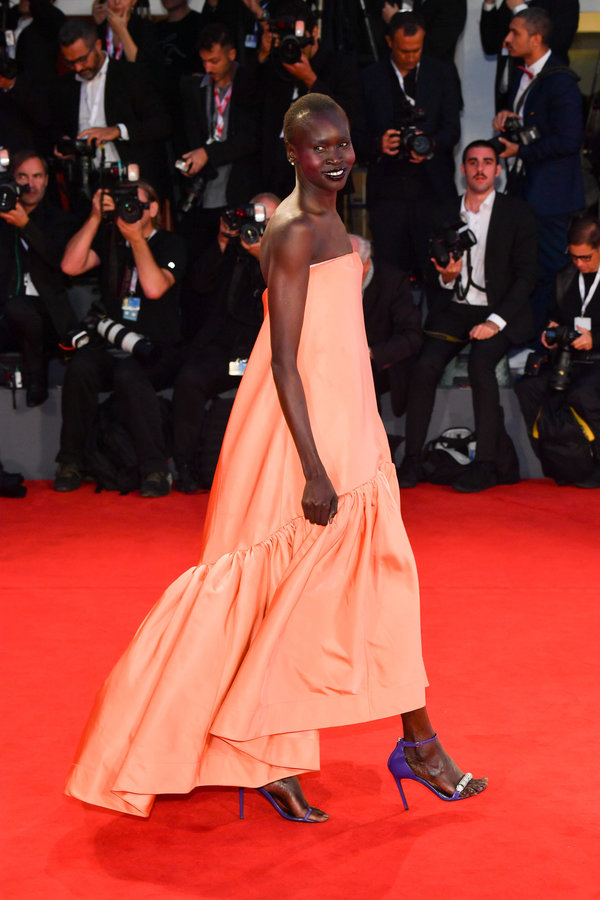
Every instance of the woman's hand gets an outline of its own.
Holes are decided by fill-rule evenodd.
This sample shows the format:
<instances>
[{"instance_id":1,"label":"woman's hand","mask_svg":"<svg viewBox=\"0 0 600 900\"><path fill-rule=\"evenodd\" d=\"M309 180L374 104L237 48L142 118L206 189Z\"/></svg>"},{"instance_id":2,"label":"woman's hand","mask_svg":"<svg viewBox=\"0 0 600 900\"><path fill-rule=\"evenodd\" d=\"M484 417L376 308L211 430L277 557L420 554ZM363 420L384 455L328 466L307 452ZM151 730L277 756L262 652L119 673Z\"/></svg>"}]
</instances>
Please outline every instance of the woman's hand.
<instances>
[{"instance_id":1,"label":"woman's hand","mask_svg":"<svg viewBox=\"0 0 600 900\"><path fill-rule=\"evenodd\" d=\"M337 512L338 498L331 482L324 471L320 475L307 479L302 499L302 507L306 519L313 524L326 525L332 521Z\"/></svg>"}]
</instances>

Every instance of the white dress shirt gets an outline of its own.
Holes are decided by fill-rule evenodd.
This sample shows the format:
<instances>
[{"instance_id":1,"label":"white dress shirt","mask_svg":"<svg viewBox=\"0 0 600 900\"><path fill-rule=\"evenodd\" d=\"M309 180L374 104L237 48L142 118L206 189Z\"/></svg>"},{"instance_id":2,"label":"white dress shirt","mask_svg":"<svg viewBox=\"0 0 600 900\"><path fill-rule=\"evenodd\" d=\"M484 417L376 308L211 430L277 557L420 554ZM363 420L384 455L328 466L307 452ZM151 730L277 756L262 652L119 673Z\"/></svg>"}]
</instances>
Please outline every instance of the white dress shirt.
<instances>
[{"instance_id":1,"label":"white dress shirt","mask_svg":"<svg viewBox=\"0 0 600 900\"><path fill-rule=\"evenodd\" d=\"M541 58L527 67L528 71L532 73L532 78L530 78L527 72L523 72L513 103L513 111L517 111L519 108L518 104L521 97L531 83L532 80L539 74L549 58L551 54L551 50L549 50Z\"/></svg>"},{"instance_id":2,"label":"white dress shirt","mask_svg":"<svg viewBox=\"0 0 600 900\"><path fill-rule=\"evenodd\" d=\"M476 244L470 248L471 274L471 280L474 284L469 284L465 297L461 300L455 293L453 298L455 302L472 306L488 306L487 293L474 286L485 287L485 253L490 220L496 193L493 189L481 204L478 213L468 209L465 204L465 196L461 198L460 217L474 234L477 240ZM486 319L496 324L501 332L506 325L506 321L499 315L492 313ZM465 252L461 274L461 281L463 285L467 284L468 276L466 263L468 258ZM447 284L441 283L444 288L453 290L456 286L456 281Z\"/></svg>"},{"instance_id":3,"label":"white dress shirt","mask_svg":"<svg viewBox=\"0 0 600 900\"><path fill-rule=\"evenodd\" d=\"M104 61L101 67L92 80L87 80L78 75L74 76L81 84L79 108L78 133L86 129L94 127L107 127L104 101L107 69L109 64L109 57L104 53ZM119 153L113 141L104 142L104 156L106 162L116 162L120 160ZM129 140L128 128L123 124L119 123L117 126L120 131L122 140ZM100 150L98 149L95 161L98 165L100 161Z\"/></svg>"}]
</instances>

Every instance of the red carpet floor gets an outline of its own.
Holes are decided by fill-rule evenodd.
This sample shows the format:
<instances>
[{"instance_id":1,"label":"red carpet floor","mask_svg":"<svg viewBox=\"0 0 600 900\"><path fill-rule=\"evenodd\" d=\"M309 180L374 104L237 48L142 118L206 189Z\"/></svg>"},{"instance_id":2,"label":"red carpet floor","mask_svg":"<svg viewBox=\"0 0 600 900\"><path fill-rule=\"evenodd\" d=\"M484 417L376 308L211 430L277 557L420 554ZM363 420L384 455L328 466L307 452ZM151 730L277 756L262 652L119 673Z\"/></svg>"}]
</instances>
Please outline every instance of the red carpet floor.
<instances>
[{"instance_id":1,"label":"red carpet floor","mask_svg":"<svg viewBox=\"0 0 600 900\"><path fill-rule=\"evenodd\" d=\"M303 779L308 798L331 814L325 826L303 826L282 821L260 795L249 793L245 821L237 819L235 791L203 788L186 797L161 797L148 821L100 811L61 796L62 785L95 691L163 586L195 562L206 498L175 495L157 502L94 492L89 485L72 495L55 495L46 482L33 483L25 500L1 500L3 625L2 630L2 851L0 893L5 898L92 898L98 900L185 898L369 898L600 898L599 827L600 791L596 755L599 745L600 493L537 481L468 496L428 485L403 493L404 515L420 569L425 657L430 681L429 709L444 744L462 766L491 778L483 796L450 806L416 784L406 784L410 810L404 813L397 790L384 765L400 731L397 719L323 732L321 774Z\"/></svg>"}]
</instances>

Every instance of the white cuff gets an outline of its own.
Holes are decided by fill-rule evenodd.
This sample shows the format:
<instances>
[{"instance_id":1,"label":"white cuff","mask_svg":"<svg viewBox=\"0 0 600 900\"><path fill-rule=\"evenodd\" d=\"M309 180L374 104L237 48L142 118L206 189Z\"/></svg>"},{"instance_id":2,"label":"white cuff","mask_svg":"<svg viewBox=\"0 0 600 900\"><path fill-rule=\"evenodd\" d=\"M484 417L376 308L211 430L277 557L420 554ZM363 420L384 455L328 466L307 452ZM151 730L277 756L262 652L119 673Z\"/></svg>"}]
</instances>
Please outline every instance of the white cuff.
<instances>
[{"instance_id":1,"label":"white cuff","mask_svg":"<svg viewBox=\"0 0 600 900\"><path fill-rule=\"evenodd\" d=\"M505 328L507 323L503 318L496 314L492 313L487 317L487 321L492 322L497 325L500 332Z\"/></svg>"},{"instance_id":2,"label":"white cuff","mask_svg":"<svg viewBox=\"0 0 600 900\"><path fill-rule=\"evenodd\" d=\"M455 279L450 282L446 283L444 282L441 274L439 274L438 279L439 277L439 282L442 288L446 290L454 290L456 279Z\"/></svg>"},{"instance_id":3,"label":"white cuff","mask_svg":"<svg viewBox=\"0 0 600 900\"><path fill-rule=\"evenodd\" d=\"M129 133L127 127L122 123L117 123L117 127L119 128L120 134L120 139L127 141L129 140Z\"/></svg>"}]
</instances>

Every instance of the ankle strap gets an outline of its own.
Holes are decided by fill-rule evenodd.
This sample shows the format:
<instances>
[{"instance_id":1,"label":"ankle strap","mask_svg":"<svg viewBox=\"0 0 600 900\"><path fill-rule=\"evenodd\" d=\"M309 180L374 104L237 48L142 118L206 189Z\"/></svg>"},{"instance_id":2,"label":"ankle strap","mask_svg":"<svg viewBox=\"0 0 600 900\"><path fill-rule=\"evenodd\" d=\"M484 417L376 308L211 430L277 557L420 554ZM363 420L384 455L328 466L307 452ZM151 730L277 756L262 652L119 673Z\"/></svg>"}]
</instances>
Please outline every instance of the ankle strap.
<instances>
[{"instance_id":1,"label":"ankle strap","mask_svg":"<svg viewBox=\"0 0 600 900\"><path fill-rule=\"evenodd\" d=\"M425 744L432 742L437 739L437 733L430 738L422 741L415 742L411 742L401 739L404 746L414 748L419 747Z\"/></svg>"}]
</instances>

